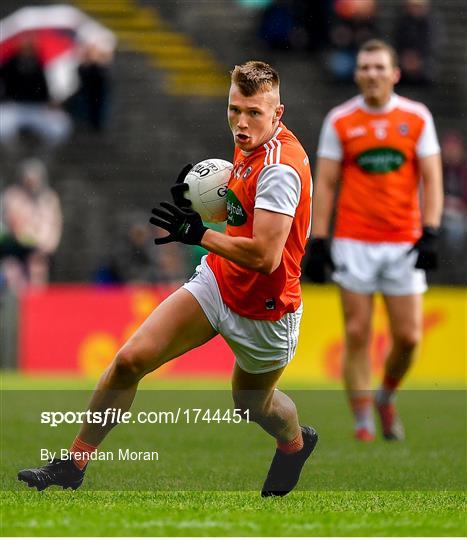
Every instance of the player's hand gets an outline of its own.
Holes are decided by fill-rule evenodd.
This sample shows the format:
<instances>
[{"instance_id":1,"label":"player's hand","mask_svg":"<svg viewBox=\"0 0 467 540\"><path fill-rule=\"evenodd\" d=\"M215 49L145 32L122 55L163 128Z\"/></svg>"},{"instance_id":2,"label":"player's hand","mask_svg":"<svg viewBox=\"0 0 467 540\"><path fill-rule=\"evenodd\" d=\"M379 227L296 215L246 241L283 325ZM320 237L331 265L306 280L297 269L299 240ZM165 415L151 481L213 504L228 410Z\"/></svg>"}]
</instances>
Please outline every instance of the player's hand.
<instances>
[{"instance_id":1,"label":"player's hand","mask_svg":"<svg viewBox=\"0 0 467 540\"><path fill-rule=\"evenodd\" d=\"M191 205L191 201L185 198L184 195L189 188L188 184L184 183L184 181L189 171L193 168L193 164L186 164L180 172L177 178L176 182L170 189L173 201L176 206L180 208L189 208Z\"/></svg>"},{"instance_id":2,"label":"player's hand","mask_svg":"<svg viewBox=\"0 0 467 540\"><path fill-rule=\"evenodd\" d=\"M181 208L164 201L159 204L164 210L157 208L152 209L153 217L150 218L150 223L169 232L168 236L154 239L155 245L161 245L176 241L192 245L199 245L207 229L204 225L199 214L193 210L188 208Z\"/></svg>"},{"instance_id":3,"label":"player's hand","mask_svg":"<svg viewBox=\"0 0 467 540\"><path fill-rule=\"evenodd\" d=\"M422 235L408 252L408 255L414 251L418 251L418 256L415 264L415 268L426 270L435 270L438 266L438 229L430 226L424 226Z\"/></svg>"},{"instance_id":4,"label":"player's hand","mask_svg":"<svg viewBox=\"0 0 467 540\"><path fill-rule=\"evenodd\" d=\"M327 238L312 238L308 245L308 256L304 270L305 275L313 282L318 283L325 283L326 279L326 270L327 266L332 272L336 269L330 253L329 242Z\"/></svg>"}]
</instances>

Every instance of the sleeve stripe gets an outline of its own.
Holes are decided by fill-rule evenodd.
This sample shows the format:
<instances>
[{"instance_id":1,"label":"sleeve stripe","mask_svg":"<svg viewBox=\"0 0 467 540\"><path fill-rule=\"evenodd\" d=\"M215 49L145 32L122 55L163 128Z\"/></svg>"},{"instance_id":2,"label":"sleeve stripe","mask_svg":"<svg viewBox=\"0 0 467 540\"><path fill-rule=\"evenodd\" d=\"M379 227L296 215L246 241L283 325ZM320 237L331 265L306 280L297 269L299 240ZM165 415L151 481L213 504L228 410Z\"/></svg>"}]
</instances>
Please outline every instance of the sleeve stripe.
<instances>
[{"instance_id":1,"label":"sleeve stripe","mask_svg":"<svg viewBox=\"0 0 467 540\"><path fill-rule=\"evenodd\" d=\"M282 129L283 128L279 128L272 139L263 145L266 151L264 162L264 166L275 164L279 164L281 156L281 143L277 137ZM276 152L274 156L275 150Z\"/></svg>"},{"instance_id":2,"label":"sleeve stripe","mask_svg":"<svg viewBox=\"0 0 467 540\"><path fill-rule=\"evenodd\" d=\"M263 145L266 150L266 154L264 158L264 166L271 165L278 165L281 161L281 153L282 143L278 140L277 135L268 142Z\"/></svg>"}]
</instances>

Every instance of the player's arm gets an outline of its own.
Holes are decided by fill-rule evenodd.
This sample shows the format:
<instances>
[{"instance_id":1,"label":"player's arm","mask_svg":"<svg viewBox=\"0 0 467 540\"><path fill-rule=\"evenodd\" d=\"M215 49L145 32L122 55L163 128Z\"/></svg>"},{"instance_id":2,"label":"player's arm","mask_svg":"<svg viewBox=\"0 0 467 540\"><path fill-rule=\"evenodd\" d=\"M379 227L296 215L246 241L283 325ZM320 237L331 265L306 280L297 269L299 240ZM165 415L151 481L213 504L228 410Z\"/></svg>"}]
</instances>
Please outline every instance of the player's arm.
<instances>
[{"instance_id":1,"label":"player's arm","mask_svg":"<svg viewBox=\"0 0 467 540\"><path fill-rule=\"evenodd\" d=\"M314 186L313 201L313 209L312 234L314 238L327 238L329 235L329 230L337 186L339 180L341 175L341 162L327 158L319 157L317 163L317 173Z\"/></svg>"},{"instance_id":2,"label":"player's arm","mask_svg":"<svg viewBox=\"0 0 467 540\"><path fill-rule=\"evenodd\" d=\"M422 177L423 185L423 207L422 212L423 226L437 228L440 226L443 206L442 161L440 153L420 158L419 159L419 169Z\"/></svg>"},{"instance_id":3,"label":"player's arm","mask_svg":"<svg viewBox=\"0 0 467 540\"><path fill-rule=\"evenodd\" d=\"M427 270L437 269L438 263L438 236L442 213L443 203L442 169L440 149L433 120L430 113L426 111L425 118L425 124L416 147L419 171L422 177L423 189L422 221L423 227L421 236L415 243L409 252L416 251L418 255L415 264L416 268Z\"/></svg>"},{"instance_id":4,"label":"player's arm","mask_svg":"<svg viewBox=\"0 0 467 540\"><path fill-rule=\"evenodd\" d=\"M264 274L270 274L276 270L280 264L284 247L290 231L293 219L291 216L257 208L254 211L253 234L252 238L229 236L211 229L207 230L203 236L201 244L204 248L242 266Z\"/></svg>"},{"instance_id":5,"label":"player's arm","mask_svg":"<svg viewBox=\"0 0 467 540\"><path fill-rule=\"evenodd\" d=\"M423 157L419 157L419 169L422 176L423 186L423 227L421 236L409 251L409 253L415 250L418 254L414 267L425 270L433 270L437 268L438 264L438 231L441 219L443 204L442 169L441 158L440 153L436 153Z\"/></svg>"},{"instance_id":6,"label":"player's arm","mask_svg":"<svg viewBox=\"0 0 467 540\"><path fill-rule=\"evenodd\" d=\"M180 208L165 202L161 203L161 209L156 208L152 210L153 216L150 220L151 223L168 231L170 235L155 240L156 245L178 240L188 244L199 244L209 251L249 269L265 274L270 274L276 270L280 264L284 247L288 237L301 194L301 181L296 171L290 166L283 164L274 164L264 168L257 179L252 231L252 237L232 236L206 228L198 214L189 208Z\"/></svg>"},{"instance_id":7,"label":"player's arm","mask_svg":"<svg viewBox=\"0 0 467 540\"><path fill-rule=\"evenodd\" d=\"M341 162L336 160L323 157L319 157L317 164L317 172L316 181L314 186L313 203L312 237L307 247L308 255L304 268L305 275L312 281L316 283L324 283L326 280L326 269L334 270L334 264L332 260L328 238L337 185L341 174Z\"/></svg>"},{"instance_id":8,"label":"player's arm","mask_svg":"<svg viewBox=\"0 0 467 540\"><path fill-rule=\"evenodd\" d=\"M343 149L340 137L332 119L332 111L324 119L320 135L317 153L318 156L313 198L313 210L312 233L313 238L328 238L330 226L337 184L341 176L341 165L343 157Z\"/></svg>"}]
</instances>

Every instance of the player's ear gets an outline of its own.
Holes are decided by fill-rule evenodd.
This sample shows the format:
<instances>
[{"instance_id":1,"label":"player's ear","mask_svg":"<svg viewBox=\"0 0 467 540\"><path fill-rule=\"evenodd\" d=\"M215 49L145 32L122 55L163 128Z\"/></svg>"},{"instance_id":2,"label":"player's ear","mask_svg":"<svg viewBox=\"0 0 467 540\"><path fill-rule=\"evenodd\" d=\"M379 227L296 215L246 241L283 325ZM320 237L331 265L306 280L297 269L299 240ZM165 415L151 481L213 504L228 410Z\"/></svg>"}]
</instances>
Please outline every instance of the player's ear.
<instances>
[{"instance_id":1,"label":"player's ear","mask_svg":"<svg viewBox=\"0 0 467 540\"><path fill-rule=\"evenodd\" d=\"M394 84L396 84L400 81L401 75L401 71L399 67L396 67L394 70L393 80Z\"/></svg>"},{"instance_id":2,"label":"player's ear","mask_svg":"<svg viewBox=\"0 0 467 540\"><path fill-rule=\"evenodd\" d=\"M284 105L282 104L277 107L276 107L274 119L274 122L278 121L282 118L284 111Z\"/></svg>"}]
</instances>

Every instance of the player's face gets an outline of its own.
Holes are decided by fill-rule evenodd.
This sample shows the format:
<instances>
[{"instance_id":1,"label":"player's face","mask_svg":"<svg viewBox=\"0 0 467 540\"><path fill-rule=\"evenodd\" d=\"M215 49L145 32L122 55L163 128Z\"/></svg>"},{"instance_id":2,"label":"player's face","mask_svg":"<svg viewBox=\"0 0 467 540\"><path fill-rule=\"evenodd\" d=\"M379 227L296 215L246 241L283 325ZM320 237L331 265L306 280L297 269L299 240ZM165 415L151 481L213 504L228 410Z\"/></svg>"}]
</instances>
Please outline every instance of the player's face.
<instances>
[{"instance_id":1,"label":"player's face","mask_svg":"<svg viewBox=\"0 0 467 540\"><path fill-rule=\"evenodd\" d=\"M366 51L360 53L357 58L357 64L355 74L355 80L367 104L376 107L385 105L390 98L395 84L399 81L400 75L400 70L392 64L391 57L388 51L384 50Z\"/></svg>"},{"instance_id":2,"label":"player's face","mask_svg":"<svg viewBox=\"0 0 467 540\"><path fill-rule=\"evenodd\" d=\"M244 152L250 152L254 150L270 140L274 134L284 110L284 106L280 104L278 91L273 90L256 94L252 96L244 96L236 85L232 84L229 95L228 112L228 120L230 128L233 134L235 144Z\"/></svg>"}]
</instances>

